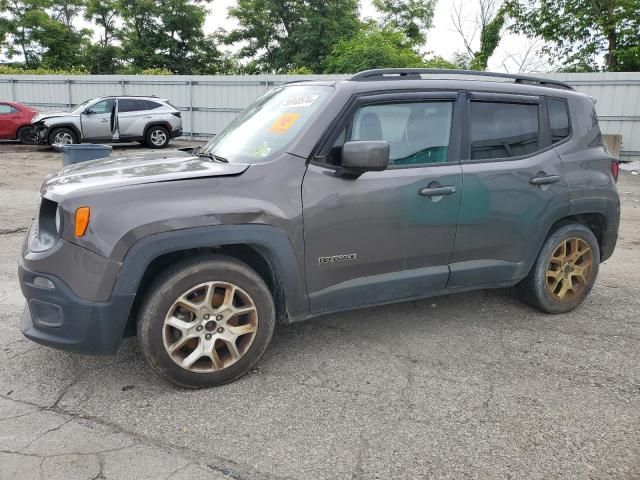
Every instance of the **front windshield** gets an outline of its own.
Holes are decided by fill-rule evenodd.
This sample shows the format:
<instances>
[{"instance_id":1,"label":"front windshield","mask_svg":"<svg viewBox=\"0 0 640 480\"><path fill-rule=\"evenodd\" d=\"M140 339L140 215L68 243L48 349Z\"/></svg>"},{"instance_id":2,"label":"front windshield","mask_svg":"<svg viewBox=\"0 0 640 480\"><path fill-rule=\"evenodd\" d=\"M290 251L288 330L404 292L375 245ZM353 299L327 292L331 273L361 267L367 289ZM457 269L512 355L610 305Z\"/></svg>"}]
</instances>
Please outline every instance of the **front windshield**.
<instances>
[{"instance_id":1,"label":"front windshield","mask_svg":"<svg viewBox=\"0 0 640 480\"><path fill-rule=\"evenodd\" d=\"M72 113L80 113L85 109L88 104L94 100L95 99L89 99L76 106L72 111Z\"/></svg>"},{"instance_id":2,"label":"front windshield","mask_svg":"<svg viewBox=\"0 0 640 480\"><path fill-rule=\"evenodd\" d=\"M212 154L235 161L252 163L265 160L287 147L312 116L326 100L333 91L333 87L314 85L292 85L275 88L260 97L234 120L219 134L207 143L200 152L204 154Z\"/></svg>"}]
</instances>

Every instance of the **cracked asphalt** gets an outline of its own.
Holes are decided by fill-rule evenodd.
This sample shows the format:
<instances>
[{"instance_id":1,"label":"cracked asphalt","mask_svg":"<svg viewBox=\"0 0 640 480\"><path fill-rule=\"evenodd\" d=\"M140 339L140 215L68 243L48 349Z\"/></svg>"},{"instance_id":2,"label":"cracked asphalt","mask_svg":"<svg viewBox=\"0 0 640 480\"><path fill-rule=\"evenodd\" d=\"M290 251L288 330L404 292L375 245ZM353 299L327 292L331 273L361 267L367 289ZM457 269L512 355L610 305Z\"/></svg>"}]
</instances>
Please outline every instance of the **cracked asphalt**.
<instances>
[{"instance_id":1,"label":"cracked asphalt","mask_svg":"<svg viewBox=\"0 0 640 480\"><path fill-rule=\"evenodd\" d=\"M247 479L580 478L640 479L640 179L622 171L619 187L623 205L620 239L615 255L601 267L599 279L589 299L577 311L561 316L544 315L521 304L511 290L481 291L332 315L302 324L279 327L267 353L251 374L232 384L210 390L186 391L173 388L156 377L141 360L135 338L126 340L117 356L108 358L75 356L31 343L20 334L19 322L24 304L15 275L22 238L34 211L41 178L59 165L59 155L43 148L0 143L0 479ZM114 154L127 153L128 147L115 147Z\"/></svg>"}]
</instances>

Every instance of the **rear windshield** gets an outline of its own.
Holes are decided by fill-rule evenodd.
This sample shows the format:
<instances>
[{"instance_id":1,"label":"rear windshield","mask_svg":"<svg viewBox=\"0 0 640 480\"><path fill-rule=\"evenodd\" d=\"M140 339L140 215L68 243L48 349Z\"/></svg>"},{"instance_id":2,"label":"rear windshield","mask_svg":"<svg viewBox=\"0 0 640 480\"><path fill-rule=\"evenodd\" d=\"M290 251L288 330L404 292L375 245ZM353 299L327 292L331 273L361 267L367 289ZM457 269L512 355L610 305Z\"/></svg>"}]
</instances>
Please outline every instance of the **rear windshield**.
<instances>
[{"instance_id":1,"label":"rear windshield","mask_svg":"<svg viewBox=\"0 0 640 480\"><path fill-rule=\"evenodd\" d=\"M313 85L294 85L275 88L263 95L245 110L220 133L205 145L202 153L211 153L233 161L254 163L266 160L285 149L319 108L324 104L332 92L334 87Z\"/></svg>"}]
</instances>

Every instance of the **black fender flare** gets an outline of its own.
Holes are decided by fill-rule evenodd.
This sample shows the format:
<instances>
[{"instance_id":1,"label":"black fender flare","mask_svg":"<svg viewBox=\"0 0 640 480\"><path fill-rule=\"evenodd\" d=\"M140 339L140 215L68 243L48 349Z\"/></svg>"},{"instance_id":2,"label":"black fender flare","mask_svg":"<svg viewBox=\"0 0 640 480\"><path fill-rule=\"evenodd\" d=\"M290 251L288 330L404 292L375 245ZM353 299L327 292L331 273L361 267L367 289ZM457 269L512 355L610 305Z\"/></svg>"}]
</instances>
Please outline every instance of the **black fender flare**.
<instances>
[{"instance_id":1,"label":"black fender flare","mask_svg":"<svg viewBox=\"0 0 640 480\"><path fill-rule=\"evenodd\" d=\"M555 224L570 215L570 206L569 202L563 202L550 211L545 217L543 222L538 229L533 243L525 259L519 266L515 273L513 278L519 281L528 275L537 259L544 244Z\"/></svg>"},{"instance_id":2,"label":"black fender flare","mask_svg":"<svg viewBox=\"0 0 640 480\"><path fill-rule=\"evenodd\" d=\"M196 227L149 235L136 242L128 251L124 259L113 289L113 295L130 295L135 294L148 267L154 259L166 254L197 248L208 248L227 245L248 245L257 250L268 262L285 292L285 297L288 315L291 319L306 316L309 311L304 274L291 241L283 231L273 226L249 224L245 225L225 225Z\"/></svg>"}]
</instances>

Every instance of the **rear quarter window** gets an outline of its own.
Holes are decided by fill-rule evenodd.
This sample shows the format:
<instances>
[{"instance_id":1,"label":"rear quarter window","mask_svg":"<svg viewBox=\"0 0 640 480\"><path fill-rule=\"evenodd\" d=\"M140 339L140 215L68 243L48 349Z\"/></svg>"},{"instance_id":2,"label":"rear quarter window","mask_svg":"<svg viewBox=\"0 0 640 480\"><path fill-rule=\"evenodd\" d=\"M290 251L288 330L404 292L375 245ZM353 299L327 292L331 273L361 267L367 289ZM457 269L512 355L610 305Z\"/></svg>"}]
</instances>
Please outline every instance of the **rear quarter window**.
<instances>
[{"instance_id":1,"label":"rear quarter window","mask_svg":"<svg viewBox=\"0 0 640 480\"><path fill-rule=\"evenodd\" d=\"M547 100L547 105L552 141L553 144L560 142L569 137L571 132L569 115L567 102L565 100L549 98Z\"/></svg>"}]
</instances>

